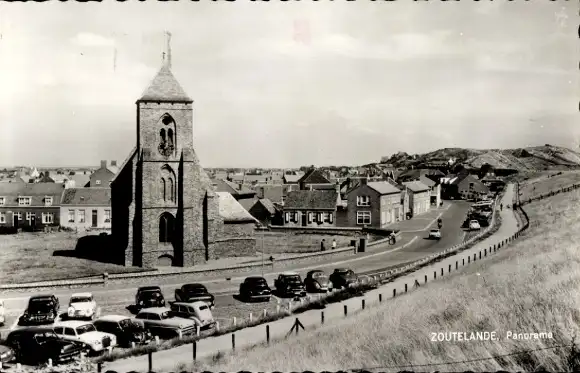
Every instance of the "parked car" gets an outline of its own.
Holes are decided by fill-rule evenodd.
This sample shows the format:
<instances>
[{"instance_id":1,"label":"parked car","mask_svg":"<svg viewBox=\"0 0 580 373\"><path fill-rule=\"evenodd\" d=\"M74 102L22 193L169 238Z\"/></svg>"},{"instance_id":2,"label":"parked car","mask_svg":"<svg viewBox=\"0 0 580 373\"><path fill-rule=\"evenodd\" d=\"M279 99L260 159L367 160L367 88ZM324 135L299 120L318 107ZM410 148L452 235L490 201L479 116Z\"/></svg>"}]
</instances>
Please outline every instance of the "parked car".
<instances>
[{"instance_id":1,"label":"parked car","mask_svg":"<svg viewBox=\"0 0 580 373\"><path fill-rule=\"evenodd\" d=\"M142 321L146 329L154 335L165 338L169 338L177 336L181 332L182 336L194 334L196 331L196 323L192 320L173 316L170 308L164 307L154 307L142 309L137 315L135 319Z\"/></svg>"},{"instance_id":2,"label":"parked car","mask_svg":"<svg viewBox=\"0 0 580 373\"><path fill-rule=\"evenodd\" d=\"M0 345L0 363L8 363L13 361L16 359L16 355L14 350L8 346L4 345Z\"/></svg>"},{"instance_id":3,"label":"parked car","mask_svg":"<svg viewBox=\"0 0 580 373\"><path fill-rule=\"evenodd\" d=\"M33 325L50 324L54 322L58 315L60 307L58 298L53 295L41 295L37 296L34 296L30 298L26 309L23 314L19 319L19 325Z\"/></svg>"},{"instance_id":4,"label":"parked car","mask_svg":"<svg viewBox=\"0 0 580 373\"><path fill-rule=\"evenodd\" d=\"M294 272L287 272L279 275L274 284L278 295L283 296L306 296L305 286L299 274Z\"/></svg>"},{"instance_id":5,"label":"parked car","mask_svg":"<svg viewBox=\"0 0 580 373\"><path fill-rule=\"evenodd\" d=\"M325 292L332 291L332 287L333 285L329 278L329 276L325 274L322 270L313 270L308 272L304 280L305 290L312 293L315 292Z\"/></svg>"},{"instance_id":6,"label":"parked car","mask_svg":"<svg viewBox=\"0 0 580 373\"><path fill-rule=\"evenodd\" d=\"M350 269L342 268L336 268L330 276L330 280L333 284L335 288L345 288L350 287L357 283L358 279L357 275Z\"/></svg>"},{"instance_id":7,"label":"parked car","mask_svg":"<svg viewBox=\"0 0 580 373\"><path fill-rule=\"evenodd\" d=\"M215 296L208 292L207 288L203 285L198 283L193 284L185 284L180 288L175 290L175 298L176 302L189 302L202 301L207 303L211 307L209 308L214 308L215 304Z\"/></svg>"},{"instance_id":8,"label":"parked car","mask_svg":"<svg viewBox=\"0 0 580 373\"><path fill-rule=\"evenodd\" d=\"M126 316L116 315L107 315L99 318L93 322L93 324L97 330L103 332L115 335L118 345L124 347L131 347L133 342L136 345L144 345L150 343L153 338L150 332L145 329L143 322Z\"/></svg>"},{"instance_id":9,"label":"parked car","mask_svg":"<svg viewBox=\"0 0 580 373\"><path fill-rule=\"evenodd\" d=\"M476 220L471 220L469 223L469 229L472 230L479 230L481 227L478 221Z\"/></svg>"},{"instance_id":10,"label":"parked car","mask_svg":"<svg viewBox=\"0 0 580 373\"><path fill-rule=\"evenodd\" d=\"M0 300L0 326L3 326L5 322L5 314L4 301L2 300Z\"/></svg>"},{"instance_id":11,"label":"parked car","mask_svg":"<svg viewBox=\"0 0 580 373\"><path fill-rule=\"evenodd\" d=\"M174 316L183 318L193 320L200 329L206 329L214 327L216 323L209 306L206 302L200 301L196 301L192 302L175 302L171 303L170 308Z\"/></svg>"},{"instance_id":12,"label":"parked car","mask_svg":"<svg viewBox=\"0 0 580 373\"><path fill-rule=\"evenodd\" d=\"M429 233L429 239L437 239L437 240L441 239L441 233L439 229L431 229Z\"/></svg>"},{"instance_id":13,"label":"parked car","mask_svg":"<svg viewBox=\"0 0 580 373\"><path fill-rule=\"evenodd\" d=\"M67 319L87 319L92 320L96 316L97 310L97 305L91 293L76 293L71 296L69 303L69 306L67 312Z\"/></svg>"},{"instance_id":14,"label":"parked car","mask_svg":"<svg viewBox=\"0 0 580 373\"><path fill-rule=\"evenodd\" d=\"M262 277L252 276L254 277L247 277L242 284L240 284L239 294L242 299L247 300L258 300L269 301L271 297L272 292L265 279Z\"/></svg>"},{"instance_id":15,"label":"parked car","mask_svg":"<svg viewBox=\"0 0 580 373\"><path fill-rule=\"evenodd\" d=\"M96 328L92 323L84 321L71 320L58 322L53 325L53 329L56 334L62 338L68 340L82 343L90 348L90 353L99 353L105 350L109 347L115 347L117 344L116 336L112 334L99 331Z\"/></svg>"},{"instance_id":16,"label":"parked car","mask_svg":"<svg viewBox=\"0 0 580 373\"><path fill-rule=\"evenodd\" d=\"M79 357L79 355L87 348L80 343L67 340L60 338L49 326L24 328L15 330L10 333L6 340L6 345L14 350L16 356L16 360L21 363L28 363L37 364L46 363L50 358L54 364L67 362Z\"/></svg>"},{"instance_id":17,"label":"parked car","mask_svg":"<svg viewBox=\"0 0 580 373\"><path fill-rule=\"evenodd\" d=\"M137 309L156 307L165 307L166 303L163 295L159 286L146 286L138 288L136 296L135 303Z\"/></svg>"}]
</instances>

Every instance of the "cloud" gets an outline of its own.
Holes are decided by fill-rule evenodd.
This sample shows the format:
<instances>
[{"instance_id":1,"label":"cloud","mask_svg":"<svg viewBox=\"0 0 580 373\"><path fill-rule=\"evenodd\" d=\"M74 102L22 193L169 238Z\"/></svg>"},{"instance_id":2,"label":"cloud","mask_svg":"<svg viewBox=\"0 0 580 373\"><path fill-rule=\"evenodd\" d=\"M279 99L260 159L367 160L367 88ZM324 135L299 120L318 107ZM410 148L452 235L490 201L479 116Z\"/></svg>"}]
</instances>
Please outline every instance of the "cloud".
<instances>
[{"instance_id":1,"label":"cloud","mask_svg":"<svg viewBox=\"0 0 580 373\"><path fill-rule=\"evenodd\" d=\"M91 33L82 32L78 34L72 39L72 43L79 46L88 47L110 47L115 45L114 39L105 37L100 35Z\"/></svg>"}]
</instances>

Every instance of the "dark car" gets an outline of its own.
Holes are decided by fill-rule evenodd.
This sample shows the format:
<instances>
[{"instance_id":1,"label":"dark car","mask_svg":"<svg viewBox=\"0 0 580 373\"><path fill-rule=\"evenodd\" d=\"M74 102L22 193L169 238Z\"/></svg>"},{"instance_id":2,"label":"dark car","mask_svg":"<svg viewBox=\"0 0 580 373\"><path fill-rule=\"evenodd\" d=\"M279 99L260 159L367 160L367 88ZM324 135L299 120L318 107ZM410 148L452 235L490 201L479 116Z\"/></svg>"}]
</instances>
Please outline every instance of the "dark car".
<instances>
[{"instance_id":1,"label":"dark car","mask_svg":"<svg viewBox=\"0 0 580 373\"><path fill-rule=\"evenodd\" d=\"M352 286L358 282L358 278L356 274L352 270L343 268L339 268L334 270L334 272L330 276L330 280L335 288L346 288Z\"/></svg>"},{"instance_id":2,"label":"dark car","mask_svg":"<svg viewBox=\"0 0 580 373\"><path fill-rule=\"evenodd\" d=\"M272 292L268 285L266 280L262 277L256 277L247 277L244 281L240 286L239 294L242 299L249 300L260 300L269 301L271 297Z\"/></svg>"},{"instance_id":3,"label":"dark car","mask_svg":"<svg viewBox=\"0 0 580 373\"><path fill-rule=\"evenodd\" d=\"M63 363L78 358L85 348L81 343L66 340L61 338L49 327L32 327L12 331L8 336L6 340L6 345L14 350L18 362L25 363L42 364L51 359L54 364Z\"/></svg>"},{"instance_id":4,"label":"dark car","mask_svg":"<svg viewBox=\"0 0 580 373\"><path fill-rule=\"evenodd\" d=\"M163 295L159 286L146 286L138 288L135 301L135 304L138 309L154 307L165 307L166 303Z\"/></svg>"},{"instance_id":5,"label":"dark car","mask_svg":"<svg viewBox=\"0 0 580 373\"><path fill-rule=\"evenodd\" d=\"M275 286L276 290L280 296L306 296L305 286L299 274L291 272L283 273L275 280Z\"/></svg>"},{"instance_id":6,"label":"dark car","mask_svg":"<svg viewBox=\"0 0 580 373\"><path fill-rule=\"evenodd\" d=\"M50 324L54 322L58 314L60 307L58 298L53 295L41 295L37 296L34 296L29 299L28 305L22 316L19 319L19 325L35 325Z\"/></svg>"},{"instance_id":7,"label":"dark car","mask_svg":"<svg viewBox=\"0 0 580 373\"><path fill-rule=\"evenodd\" d=\"M147 344L152 341L153 337L150 332L145 329L143 323L127 316L115 315L106 315L94 321L93 324L98 331L112 334L116 336L118 345L125 347L131 347L133 342L136 345L142 345Z\"/></svg>"},{"instance_id":8,"label":"dark car","mask_svg":"<svg viewBox=\"0 0 580 373\"><path fill-rule=\"evenodd\" d=\"M185 284L180 288L175 290L175 300L178 302L190 302L201 301L207 303L210 308L214 308L215 304L215 296L208 292L207 288L203 285L198 283L194 283L192 284Z\"/></svg>"},{"instance_id":9,"label":"dark car","mask_svg":"<svg viewBox=\"0 0 580 373\"><path fill-rule=\"evenodd\" d=\"M2 345L0 345L0 363L7 363L12 361L16 359L16 355L14 350L8 346Z\"/></svg>"},{"instance_id":10,"label":"dark car","mask_svg":"<svg viewBox=\"0 0 580 373\"><path fill-rule=\"evenodd\" d=\"M332 284L330 280L328 275L326 275L323 271L319 270L313 270L308 272L304 280L305 290L312 293L317 292L325 292L332 291Z\"/></svg>"}]
</instances>

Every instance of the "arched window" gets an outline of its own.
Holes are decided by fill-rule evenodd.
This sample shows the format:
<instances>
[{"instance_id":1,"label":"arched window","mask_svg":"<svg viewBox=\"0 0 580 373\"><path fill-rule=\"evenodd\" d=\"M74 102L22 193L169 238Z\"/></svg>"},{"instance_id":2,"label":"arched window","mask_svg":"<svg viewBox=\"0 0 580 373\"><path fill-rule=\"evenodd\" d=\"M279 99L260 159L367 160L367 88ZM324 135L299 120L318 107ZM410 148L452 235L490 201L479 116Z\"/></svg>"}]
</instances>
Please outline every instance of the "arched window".
<instances>
[{"instance_id":1,"label":"arched window","mask_svg":"<svg viewBox=\"0 0 580 373\"><path fill-rule=\"evenodd\" d=\"M159 242L166 243L173 242L174 226L174 219L172 215L168 213L163 213L160 218L159 223Z\"/></svg>"},{"instance_id":2,"label":"arched window","mask_svg":"<svg viewBox=\"0 0 580 373\"><path fill-rule=\"evenodd\" d=\"M163 200L166 200L166 183L164 178L161 178L160 185L160 190L161 196Z\"/></svg>"},{"instance_id":3,"label":"arched window","mask_svg":"<svg viewBox=\"0 0 580 373\"><path fill-rule=\"evenodd\" d=\"M169 188L169 197L170 201L175 202L175 194L174 183L173 178L170 177L168 180Z\"/></svg>"},{"instance_id":4,"label":"arched window","mask_svg":"<svg viewBox=\"0 0 580 373\"><path fill-rule=\"evenodd\" d=\"M167 132L168 141L168 145L172 147L174 145L173 132L173 131L170 127Z\"/></svg>"},{"instance_id":5,"label":"arched window","mask_svg":"<svg viewBox=\"0 0 580 373\"><path fill-rule=\"evenodd\" d=\"M166 142L166 133L164 128L163 128L160 130L161 144L165 144Z\"/></svg>"}]
</instances>

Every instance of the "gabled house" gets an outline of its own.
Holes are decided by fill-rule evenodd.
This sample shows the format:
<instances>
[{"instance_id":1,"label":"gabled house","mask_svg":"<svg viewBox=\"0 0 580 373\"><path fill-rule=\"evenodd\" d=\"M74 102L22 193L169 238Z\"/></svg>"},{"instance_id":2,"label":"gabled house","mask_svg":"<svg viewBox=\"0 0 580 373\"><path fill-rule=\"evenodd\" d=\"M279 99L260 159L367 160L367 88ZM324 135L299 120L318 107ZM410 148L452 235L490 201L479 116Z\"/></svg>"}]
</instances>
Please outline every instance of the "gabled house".
<instances>
[{"instance_id":1,"label":"gabled house","mask_svg":"<svg viewBox=\"0 0 580 373\"><path fill-rule=\"evenodd\" d=\"M323 227L335 226L337 206L340 202L338 193L334 190L298 190L296 191L289 191L283 208L285 226Z\"/></svg>"},{"instance_id":2,"label":"gabled house","mask_svg":"<svg viewBox=\"0 0 580 373\"><path fill-rule=\"evenodd\" d=\"M439 207L441 202L441 183L437 182L426 176L421 176L419 179L420 182L429 187L430 193L430 203L432 206Z\"/></svg>"},{"instance_id":3,"label":"gabled house","mask_svg":"<svg viewBox=\"0 0 580 373\"><path fill-rule=\"evenodd\" d=\"M266 198L262 198L255 201L255 202L249 210L249 213L260 222L263 226L274 225L282 225L282 210L274 205L270 200Z\"/></svg>"},{"instance_id":4,"label":"gabled house","mask_svg":"<svg viewBox=\"0 0 580 373\"><path fill-rule=\"evenodd\" d=\"M479 180L472 175L462 173L457 176L445 178L442 183L442 198L447 199L455 199L476 200L481 199L487 195L491 190Z\"/></svg>"},{"instance_id":5,"label":"gabled house","mask_svg":"<svg viewBox=\"0 0 580 373\"><path fill-rule=\"evenodd\" d=\"M0 183L0 226L20 228L27 230L39 230L46 226L58 226L60 221L60 203L64 188L62 184L52 183Z\"/></svg>"},{"instance_id":6,"label":"gabled house","mask_svg":"<svg viewBox=\"0 0 580 373\"><path fill-rule=\"evenodd\" d=\"M401 190L394 185L386 181L368 182L366 178L362 178L359 183L352 188L347 193L347 206L348 226L367 226L379 228L383 228L403 218L403 207L401 203Z\"/></svg>"},{"instance_id":7,"label":"gabled house","mask_svg":"<svg viewBox=\"0 0 580 373\"><path fill-rule=\"evenodd\" d=\"M102 188L105 187L109 187L113 179L118 172L116 161L111 161L111 165L107 165L107 160L102 160L100 168L96 170L90 175L89 184L90 187L98 187Z\"/></svg>"},{"instance_id":8,"label":"gabled house","mask_svg":"<svg viewBox=\"0 0 580 373\"><path fill-rule=\"evenodd\" d=\"M107 187L105 188L98 188L71 188L65 189L61 200L60 213L60 225L64 227L79 229L111 229L111 189Z\"/></svg>"},{"instance_id":9,"label":"gabled house","mask_svg":"<svg viewBox=\"0 0 580 373\"><path fill-rule=\"evenodd\" d=\"M429 211L430 207L430 188L424 184L420 181L411 181L409 182L403 182L402 184L406 189L406 193L408 196L408 201L409 211L412 217L422 213Z\"/></svg>"},{"instance_id":10,"label":"gabled house","mask_svg":"<svg viewBox=\"0 0 580 373\"><path fill-rule=\"evenodd\" d=\"M283 185L260 185L255 187L256 193L256 197L260 199L269 199L273 204L283 205L285 197L285 189Z\"/></svg>"},{"instance_id":11,"label":"gabled house","mask_svg":"<svg viewBox=\"0 0 580 373\"><path fill-rule=\"evenodd\" d=\"M323 173L323 172L316 168L312 168L301 177L298 181L299 187L300 185L300 190L316 189L320 189L326 185L334 185ZM331 188L334 189L334 187Z\"/></svg>"}]
</instances>

